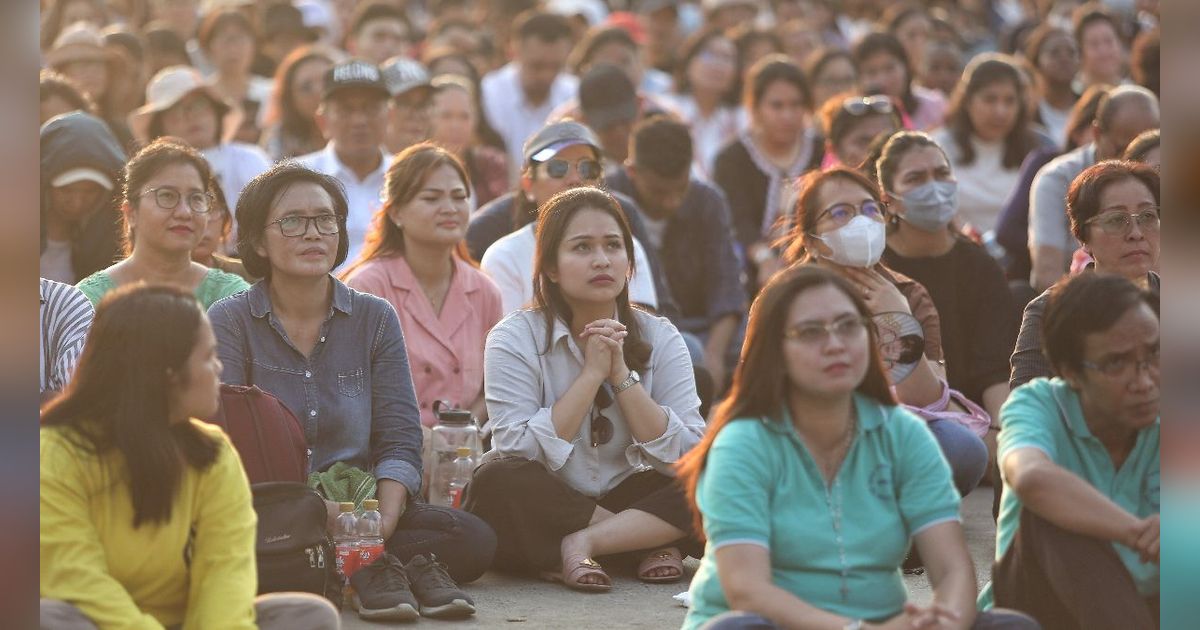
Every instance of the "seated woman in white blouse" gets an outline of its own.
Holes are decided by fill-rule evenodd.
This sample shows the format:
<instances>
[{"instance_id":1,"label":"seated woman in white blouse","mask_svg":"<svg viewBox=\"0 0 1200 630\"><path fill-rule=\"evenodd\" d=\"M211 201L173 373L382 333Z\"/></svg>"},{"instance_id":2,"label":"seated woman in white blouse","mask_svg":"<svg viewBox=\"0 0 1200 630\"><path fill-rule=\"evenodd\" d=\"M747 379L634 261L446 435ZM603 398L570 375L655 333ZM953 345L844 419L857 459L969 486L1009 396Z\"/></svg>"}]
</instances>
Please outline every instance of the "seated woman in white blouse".
<instances>
[{"instance_id":1,"label":"seated woman in white blouse","mask_svg":"<svg viewBox=\"0 0 1200 630\"><path fill-rule=\"evenodd\" d=\"M694 535L685 498L673 479L672 465L701 439L704 429L690 359L682 336L668 320L630 307L627 282L634 272L632 234L616 201L604 191L585 187L562 192L548 201L539 214L534 277L534 309L514 311L491 330L485 347L485 392L494 447L468 487L464 507L489 523L498 534L497 569L538 572L580 591L608 591L613 583L594 557L639 551L638 578L655 583L680 580L683 554L699 557L703 549Z\"/></svg>"}]
</instances>

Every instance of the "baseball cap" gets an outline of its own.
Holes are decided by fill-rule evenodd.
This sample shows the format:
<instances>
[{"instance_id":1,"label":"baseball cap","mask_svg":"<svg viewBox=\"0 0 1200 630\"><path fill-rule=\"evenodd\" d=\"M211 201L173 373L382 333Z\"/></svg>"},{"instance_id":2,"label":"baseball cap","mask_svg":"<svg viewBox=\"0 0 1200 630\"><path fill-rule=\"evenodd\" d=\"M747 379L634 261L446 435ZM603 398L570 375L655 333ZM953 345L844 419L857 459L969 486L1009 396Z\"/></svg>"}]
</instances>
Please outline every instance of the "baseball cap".
<instances>
[{"instance_id":1,"label":"baseball cap","mask_svg":"<svg viewBox=\"0 0 1200 630\"><path fill-rule=\"evenodd\" d=\"M429 73L421 63L403 56L397 56L389 59L383 63L381 70L385 83L390 94L394 97L408 92L415 89L423 89L427 94L432 91Z\"/></svg>"},{"instance_id":2,"label":"baseball cap","mask_svg":"<svg viewBox=\"0 0 1200 630\"><path fill-rule=\"evenodd\" d=\"M56 177L51 182L51 186L55 188L64 187L76 183L84 181L89 181L97 184L111 191L114 187L113 181L103 173L96 169L84 167L80 167L65 171Z\"/></svg>"},{"instance_id":3,"label":"baseball cap","mask_svg":"<svg viewBox=\"0 0 1200 630\"><path fill-rule=\"evenodd\" d=\"M617 123L632 121L638 116L638 101L635 88L628 76L620 69L610 64L598 64L590 69L581 80L579 87L579 99L581 111L589 124L596 129L603 130Z\"/></svg>"},{"instance_id":4,"label":"baseball cap","mask_svg":"<svg viewBox=\"0 0 1200 630\"><path fill-rule=\"evenodd\" d=\"M386 98L391 95L384 80L382 73L376 65L360 59L351 59L334 65L325 75L322 99L327 100L337 92L353 88L360 88L374 91Z\"/></svg>"},{"instance_id":5,"label":"baseball cap","mask_svg":"<svg viewBox=\"0 0 1200 630\"><path fill-rule=\"evenodd\" d=\"M525 163L535 162L540 163L550 159L560 151L567 147L581 144L589 146L599 155L602 151L600 142L592 130L586 126L574 120L565 120L546 125L529 139L524 145L523 156Z\"/></svg>"}]
</instances>

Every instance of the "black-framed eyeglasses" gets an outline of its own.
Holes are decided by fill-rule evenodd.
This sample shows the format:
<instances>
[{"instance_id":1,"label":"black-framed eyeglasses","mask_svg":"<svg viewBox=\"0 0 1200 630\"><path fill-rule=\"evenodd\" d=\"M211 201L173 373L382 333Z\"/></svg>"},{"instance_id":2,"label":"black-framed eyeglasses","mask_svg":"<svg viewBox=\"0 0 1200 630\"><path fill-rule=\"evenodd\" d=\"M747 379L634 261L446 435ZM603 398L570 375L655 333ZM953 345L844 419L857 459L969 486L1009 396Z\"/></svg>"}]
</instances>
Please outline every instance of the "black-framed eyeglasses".
<instances>
[{"instance_id":1,"label":"black-framed eyeglasses","mask_svg":"<svg viewBox=\"0 0 1200 630\"><path fill-rule=\"evenodd\" d=\"M1160 349L1157 345L1148 350L1146 357L1140 360L1130 355L1125 355L1113 357L1100 362L1082 361L1082 365L1089 369L1095 370L1111 378L1126 378L1137 373L1141 368L1148 370L1159 370Z\"/></svg>"},{"instance_id":2,"label":"black-framed eyeglasses","mask_svg":"<svg viewBox=\"0 0 1200 630\"><path fill-rule=\"evenodd\" d=\"M874 220L884 221L884 205L880 202L873 200L867 200L856 206L849 203L843 203L835 204L824 210L818 217L817 222L827 216L832 220L835 226L840 227L846 225L855 217L861 215Z\"/></svg>"},{"instance_id":3,"label":"black-framed eyeglasses","mask_svg":"<svg viewBox=\"0 0 1200 630\"><path fill-rule=\"evenodd\" d=\"M307 233L310 223L315 224L318 233L324 235L334 235L339 233L340 229L338 217L333 214L323 214L315 216L306 216L292 215L268 223L268 225L278 225L282 235L286 237L300 237Z\"/></svg>"},{"instance_id":4,"label":"black-framed eyeglasses","mask_svg":"<svg viewBox=\"0 0 1200 630\"><path fill-rule=\"evenodd\" d=\"M187 208L194 214L206 214L212 209L215 199L212 194L204 191L192 191L185 195L175 188L171 187L148 188L139 196L143 196L153 193L157 207L166 210L173 210L177 208L182 200L186 198Z\"/></svg>"},{"instance_id":5,"label":"black-framed eyeglasses","mask_svg":"<svg viewBox=\"0 0 1200 630\"><path fill-rule=\"evenodd\" d=\"M1102 213L1087 220L1086 224L1095 225L1108 235L1117 236L1128 234L1134 221L1142 232L1158 232L1161 225L1160 213L1158 208L1131 213L1120 211L1113 211Z\"/></svg>"},{"instance_id":6,"label":"black-framed eyeglasses","mask_svg":"<svg viewBox=\"0 0 1200 630\"><path fill-rule=\"evenodd\" d=\"M590 435L592 448L606 444L613 439L614 429L612 421L601 413L603 409L611 405L613 400L606 387L602 385L597 391L594 401Z\"/></svg>"},{"instance_id":7,"label":"black-framed eyeglasses","mask_svg":"<svg viewBox=\"0 0 1200 630\"><path fill-rule=\"evenodd\" d=\"M788 328L784 332L784 338L795 340L805 345L816 347L823 346L828 342L832 335L836 335L843 343L853 341L862 337L869 327L873 325L872 321L864 317L846 316L827 323L812 322Z\"/></svg>"},{"instance_id":8,"label":"black-framed eyeglasses","mask_svg":"<svg viewBox=\"0 0 1200 630\"><path fill-rule=\"evenodd\" d=\"M869 113L884 114L890 114L894 112L894 107L890 98L884 95L876 95L865 97L850 97L844 100L841 107L848 113L853 116L862 116Z\"/></svg>"},{"instance_id":9,"label":"black-framed eyeglasses","mask_svg":"<svg viewBox=\"0 0 1200 630\"><path fill-rule=\"evenodd\" d=\"M576 171L581 179L588 180L595 180L600 178L603 172L601 163L597 160L590 158L584 158L575 162ZM543 163L548 176L554 179L561 179L566 177L571 167L571 162L563 159L553 158Z\"/></svg>"}]
</instances>

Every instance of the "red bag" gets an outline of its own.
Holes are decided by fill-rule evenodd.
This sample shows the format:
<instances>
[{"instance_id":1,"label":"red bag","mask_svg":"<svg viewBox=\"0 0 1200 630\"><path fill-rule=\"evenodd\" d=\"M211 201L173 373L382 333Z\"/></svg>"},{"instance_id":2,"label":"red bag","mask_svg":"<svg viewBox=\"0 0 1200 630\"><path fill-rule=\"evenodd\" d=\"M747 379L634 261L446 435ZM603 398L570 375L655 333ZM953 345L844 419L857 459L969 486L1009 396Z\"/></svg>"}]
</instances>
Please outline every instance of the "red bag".
<instances>
[{"instance_id":1,"label":"red bag","mask_svg":"<svg viewBox=\"0 0 1200 630\"><path fill-rule=\"evenodd\" d=\"M302 427L295 415L276 397L256 387L222 384L220 388L220 407L216 416L208 422L221 427L227 434L238 453L251 484L270 481L307 482L309 451Z\"/></svg>"}]
</instances>

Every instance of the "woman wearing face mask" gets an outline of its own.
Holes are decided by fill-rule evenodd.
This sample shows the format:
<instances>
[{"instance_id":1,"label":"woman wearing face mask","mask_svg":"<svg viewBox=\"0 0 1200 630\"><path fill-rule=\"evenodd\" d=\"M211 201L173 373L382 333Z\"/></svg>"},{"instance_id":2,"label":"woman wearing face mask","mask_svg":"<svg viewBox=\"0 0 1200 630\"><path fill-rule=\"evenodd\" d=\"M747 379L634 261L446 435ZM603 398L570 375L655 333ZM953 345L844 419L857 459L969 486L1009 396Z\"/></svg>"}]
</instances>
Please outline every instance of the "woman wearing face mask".
<instances>
[{"instance_id":1,"label":"woman wearing face mask","mask_svg":"<svg viewBox=\"0 0 1200 630\"><path fill-rule=\"evenodd\" d=\"M958 185L943 149L923 132L901 132L891 136L876 167L891 225L882 259L887 266L920 282L929 292L939 313L948 385L985 408L993 419L999 419L999 410L1007 396L1008 356L1016 337L1016 310L1001 269L984 248L953 230L952 223L957 211Z\"/></svg>"},{"instance_id":2,"label":"woman wearing face mask","mask_svg":"<svg viewBox=\"0 0 1200 630\"><path fill-rule=\"evenodd\" d=\"M817 134L806 124L812 97L802 71L783 55L772 55L761 60L750 69L743 100L751 121L750 128L721 150L716 159L714 177L728 199L736 235L743 251L752 287L762 286L781 264L770 243L778 236L777 221L791 205L794 191L793 183L802 173L819 165L822 146Z\"/></svg>"},{"instance_id":3,"label":"woman wearing face mask","mask_svg":"<svg viewBox=\"0 0 1200 630\"><path fill-rule=\"evenodd\" d=\"M910 315L919 322L924 336L925 356L917 360L910 374L894 386L897 397L904 404L923 409L944 409L948 392L944 373L939 314L927 290L916 281L884 266L879 261L885 247L886 229L884 205L874 183L858 171L839 167L811 173L801 181L801 193L796 205L796 213L783 257L788 264L809 263L825 266L841 274L855 285L873 315L894 312ZM940 419L928 422L951 467L955 484L961 494L968 494L978 483L987 465L987 451L983 442L969 429L951 420Z\"/></svg>"}]
</instances>

